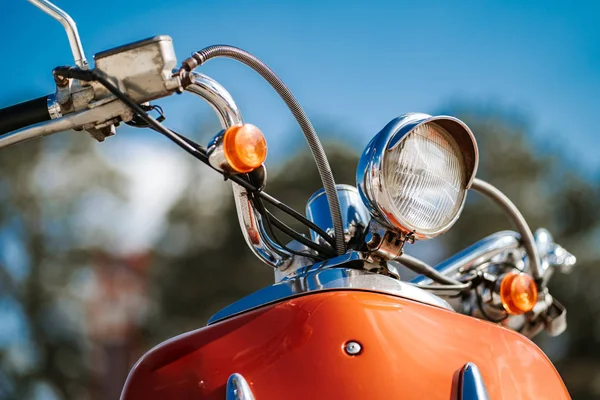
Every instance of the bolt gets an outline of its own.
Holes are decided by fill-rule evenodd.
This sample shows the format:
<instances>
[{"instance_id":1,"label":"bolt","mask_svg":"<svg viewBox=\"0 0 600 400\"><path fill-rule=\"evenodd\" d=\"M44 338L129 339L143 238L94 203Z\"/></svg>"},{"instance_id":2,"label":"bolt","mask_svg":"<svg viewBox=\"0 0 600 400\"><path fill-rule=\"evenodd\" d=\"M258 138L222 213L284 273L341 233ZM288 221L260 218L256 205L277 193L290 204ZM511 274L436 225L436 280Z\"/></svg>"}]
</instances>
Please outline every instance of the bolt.
<instances>
[{"instance_id":1,"label":"bolt","mask_svg":"<svg viewBox=\"0 0 600 400\"><path fill-rule=\"evenodd\" d=\"M57 86L57 87L61 87L63 88L68 86L69 82L69 80L65 77L54 73L53 75L54 77L55 82Z\"/></svg>"},{"instance_id":2,"label":"bolt","mask_svg":"<svg viewBox=\"0 0 600 400\"><path fill-rule=\"evenodd\" d=\"M357 355L361 353L362 349L361 345L358 342L354 341L348 341L344 346L344 350L345 350L347 354L352 356Z\"/></svg>"},{"instance_id":3,"label":"bolt","mask_svg":"<svg viewBox=\"0 0 600 400\"><path fill-rule=\"evenodd\" d=\"M378 247L381 243L381 237L380 235L376 233L372 233L370 240L367 241L367 245L368 249L373 250L378 248Z\"/></svg>"}]
</instances>

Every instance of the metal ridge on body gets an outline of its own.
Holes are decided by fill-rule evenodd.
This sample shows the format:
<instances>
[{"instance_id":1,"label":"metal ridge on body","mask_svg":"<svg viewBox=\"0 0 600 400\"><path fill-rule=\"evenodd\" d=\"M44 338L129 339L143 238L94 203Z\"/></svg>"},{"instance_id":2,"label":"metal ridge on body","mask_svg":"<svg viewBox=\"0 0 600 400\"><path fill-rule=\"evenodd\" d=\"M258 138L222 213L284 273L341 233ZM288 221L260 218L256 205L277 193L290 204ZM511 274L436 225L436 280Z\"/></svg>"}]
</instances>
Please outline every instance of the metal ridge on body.
<instances>
[{"instance_id":1,"label":"metal ridge on body","mask_svg":"<svg viewBox=\"0 0 600 400\"><path fill-rule=\"evenodd\" d=\"M391 277L359 269L348 268L343 266L337 267L328 267L324 265L322 269L310 270L304 274L285 280L259 290L224 308L211 317L208 322L209 325L242 313L287 299L310 293L339 290L353 290L366 291L387 294L408 299L453 311L453 309L446 301L435 295L408 283Z\"/></svg>"},{"instance_id":2,"label":"metal ridge on body","mask_svg":"<svg viewBox=\"0 0 600 400\"><path fill-rule=\"evenodd\" d=\"M474 363L470 362L464 366L460 372L459 387L459 400L489 400L489 396L486 389L482 376L477 366Z\"/></svg>"},{"instance_id":3,"label":"metal ridge on body","mask_svg":"<svg viewBox=\"0 0 600 400\"><path fill-rule=\"evenodd\" d=\"M229 378L227 382L226 391L226 400L253 400L255 399L247 381L242 375L238 373L233 373Z\"/></svg>"}]
</instances>

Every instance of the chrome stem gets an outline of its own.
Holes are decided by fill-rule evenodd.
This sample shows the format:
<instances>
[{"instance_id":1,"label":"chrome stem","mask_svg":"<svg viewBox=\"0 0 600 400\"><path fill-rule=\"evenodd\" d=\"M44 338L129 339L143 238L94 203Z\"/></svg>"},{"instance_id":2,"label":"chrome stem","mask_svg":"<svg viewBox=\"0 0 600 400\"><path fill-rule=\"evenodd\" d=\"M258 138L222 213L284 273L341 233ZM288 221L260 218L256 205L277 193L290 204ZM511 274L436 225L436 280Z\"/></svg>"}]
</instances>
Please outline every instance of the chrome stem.
<instances>
[{"instance_id":1,"label":"chrome stem","mask_svg":"<svg viewBox=\"0 0 600 400\"><path fill-rule=\"evenodd\" d=\"M532 275L536 280L541 281L543 278L543 272L540 263L540 258L535 243L533 234L525 219L519 210L510 199L494 186L480 179L474 179L471 188L472 189L488 197L502 208L509 216L521 235L522 244L525 249L527 254Z\"/></svg>"},{"instance_id":2,"label":"chrome stem","mask_svg":"<svg viewBox=\"0 0 600 400\"><path fill-rule=\"evenodd\" d=\"M75 22L68 14L47 0L27 0L31 3L61 23L66 31L75 62L76 66L82 69L88 69L88 63L86 59Z\"/></svg>"},{"instance_id":3,"label":"chrome stem","mask_svg":"<svg viewBox=\"0 0 600 400\"><path fill-rule=\"evenodd\" d=\"M236 208L241 229L246 242L256 256L268 265L280 269L284 269L293 261L293 256L271 240L266 233L262 217L253 205L246 190L237 184L232 183ZM206 100L217 114L223 129L243 123L241 112L226 89L213 79L197 72L193 72L194 82L185 88L185 90Z\"/></svg>"},{"instance_id":4,"label":"chrome stem","mask_svg":"<svg viewBox=\"0 0 600 400\"><path fill-rule=\"evenodd\" d=\"M206 100L217 115L223 129L225 129L231 126L243 123L243 119L240 111L232 97L224 87L208 76L193 71L194 82L185 88L185 90Z\"/></svg>"}]
</instances>

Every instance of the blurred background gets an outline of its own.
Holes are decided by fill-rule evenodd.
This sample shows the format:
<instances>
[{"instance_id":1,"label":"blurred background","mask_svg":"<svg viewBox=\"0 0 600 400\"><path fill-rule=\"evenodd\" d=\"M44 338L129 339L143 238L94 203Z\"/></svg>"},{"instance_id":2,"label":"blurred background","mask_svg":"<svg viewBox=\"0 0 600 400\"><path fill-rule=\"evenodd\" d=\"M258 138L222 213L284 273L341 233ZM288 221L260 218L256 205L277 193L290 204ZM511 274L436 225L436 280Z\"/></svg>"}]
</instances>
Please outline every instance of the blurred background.
<instances>
[{"instance_id":1,"label":"blurred background","mask_svg":"<svg viewBox=\"0 0 600 400\"><path fill-rule=\"evenodd\" d=\"M554 276L551 290L568 309L568 331L555 339L541 335L536 339L558 368L574 399L600 399L600 157L600 133L595 120L600 104L600 2L535 1L387 2L323 2L203 1L105 0L101 2L54 0L76 20L88 58L99 51L158 34L172 35L180 61L191 53L211 44L232 44L255 53L277 71L304 106L325 143L338 183L354 184L357 158L371 137L391 119L406 112L449 113L466 121L477 137L481 153L480 176L504 190L521 209L533 228L547 227L558 242L579 258L573 274ZM253 258L240 233L228 183L154 132L125 127L101 145L84 133L71 132L4 150L0 155L0 399L117 399L130 366L148 349L171 336L201 327L215 311L273 281L273 271ZM261 127L269 142L269 192L302 212L309 196L321 186L303 137L286 107L256 74L234 61L216 60L201 69L231 91L247 121ZM52 68L73 63L63 27L24 0L12 0L0 15L0 34L4 38L0 68L0 108L53 92ZM434 264L487 234L512 227L495 208L472 193L462 217L454 228L441 238L411 246L406 251ZM205 143L219 129L217 120L206 105L187 95L162 100L169 126Z\"/></svg>"}]
</instances>

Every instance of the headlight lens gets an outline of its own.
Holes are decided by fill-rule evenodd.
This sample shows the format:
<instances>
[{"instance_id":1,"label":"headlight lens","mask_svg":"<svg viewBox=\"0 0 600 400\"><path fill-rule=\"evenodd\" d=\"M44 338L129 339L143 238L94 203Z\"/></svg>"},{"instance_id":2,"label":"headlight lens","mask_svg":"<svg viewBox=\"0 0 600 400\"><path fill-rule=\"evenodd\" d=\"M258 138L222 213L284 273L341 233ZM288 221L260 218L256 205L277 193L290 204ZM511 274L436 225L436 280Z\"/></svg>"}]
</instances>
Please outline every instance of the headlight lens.
<instances>
[{"instance_id":1,"label":"headlight lens","mask_svg":"<svg viewBox=\"0 0 600 400\"><path fill-rule=\"evenodd\" d=\"M478 163L478 148L472 133L464 123L456 118L445 116L433 116L420 114L407 114L391 121L371 141L361 156L357 171L357 185L361 198L375 220L387 227L410 235L416 239L425 239L434 237L447 231L458 219L466 198L466 193L475 176Z\"/></svg>"},{"instance_id":2,"label":"headlight lens","mask_svg":"<svg viewBox=\"0 0 600 400\"><path fill-rule=\"evenodd\" d=\"M417 126L406 138L392 149L386 151L383 161L383 177L394 213L402 219L407 228L423 233L430 233L449 223L461 208L466 189L466 176L463 156L456 142L446 130L434 123L428 123Z\"/></svg>"}]
</instances>

